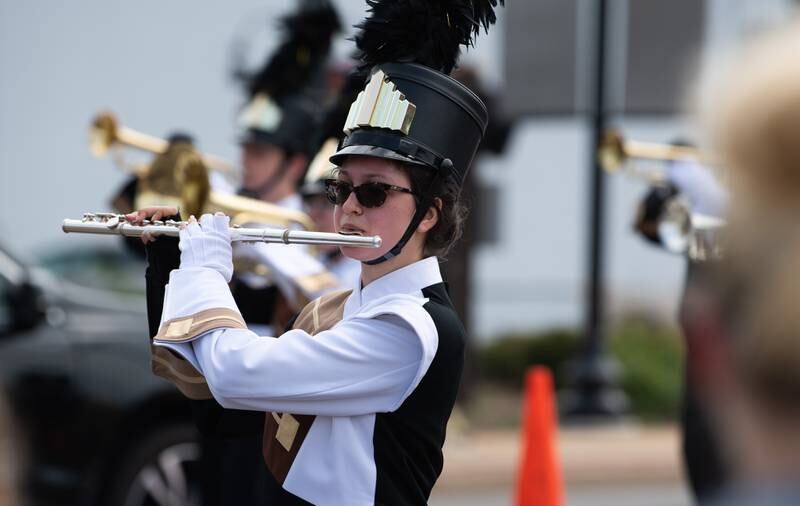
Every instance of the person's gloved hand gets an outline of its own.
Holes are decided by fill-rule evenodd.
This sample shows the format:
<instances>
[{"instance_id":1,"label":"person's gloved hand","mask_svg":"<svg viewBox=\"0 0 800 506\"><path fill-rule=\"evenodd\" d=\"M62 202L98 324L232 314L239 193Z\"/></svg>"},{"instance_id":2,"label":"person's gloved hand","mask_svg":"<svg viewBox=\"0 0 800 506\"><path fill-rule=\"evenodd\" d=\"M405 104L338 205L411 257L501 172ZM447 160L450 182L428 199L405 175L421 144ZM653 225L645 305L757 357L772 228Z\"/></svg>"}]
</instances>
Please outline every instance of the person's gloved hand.
<instances>
[{"instance_id":1,"label":"person's gloved hand","mask_svg":"<svg viewBox=\"0 0 800 506\"><path fill-rule=\"evenodd\" d=\"M659 224L664 213L667 205L679 192L676 187L669 183L665 185L659 185L651 187L638 206L636 216L634 222L634 229L646 239L654 244L661 245L662 241L659 232Z\"/></svg>"},{"instance_id":2,"label":"person's gloved hand","mask_svg":"<svg viewBox=\"0 0 800 506\"><path fill-rule=\"evenodd\" d=\"M205 214L201 217L199 224L194 217L190 218L188 225L180 231L179 247L181 252L181 268L202 267L214 269L222 275L226 282L230 282L233 272L231 240L229 225L229 217L219 213L215 215Z\"/></svg>"}]
</instances>

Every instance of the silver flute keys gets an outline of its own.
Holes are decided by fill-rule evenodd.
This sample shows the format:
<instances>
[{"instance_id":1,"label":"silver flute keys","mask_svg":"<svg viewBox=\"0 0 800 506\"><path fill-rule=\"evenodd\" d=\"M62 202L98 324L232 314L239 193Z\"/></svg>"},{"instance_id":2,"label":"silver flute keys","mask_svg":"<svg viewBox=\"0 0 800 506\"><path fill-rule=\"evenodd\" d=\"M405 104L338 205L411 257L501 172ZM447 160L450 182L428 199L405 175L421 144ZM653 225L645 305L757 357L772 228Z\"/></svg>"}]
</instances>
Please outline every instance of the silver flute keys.
<instances>
[{"instance_id":1,"label":"silver flute keys","mask_svg":"<svg viewBox=\"0 0 800 506\"><path fill-rule=\"evenodd\" d=\"M256 228L230 227L231 240L241 242L257 242L291 244L329 245L377 248L381 246L381 238L377 236L360 236L332 233L270 228ZM125 215L110 213L85 213L82 219L64 219L62 229L65 233L79 233L109 235L120 235L128 237L141 237L146 231L156 235L175 237L179 236L180 227L187 223L170 220L166 221L152 221L146 220L140 225L135 225L128 221Z\"/></svg>"}]
</instances>

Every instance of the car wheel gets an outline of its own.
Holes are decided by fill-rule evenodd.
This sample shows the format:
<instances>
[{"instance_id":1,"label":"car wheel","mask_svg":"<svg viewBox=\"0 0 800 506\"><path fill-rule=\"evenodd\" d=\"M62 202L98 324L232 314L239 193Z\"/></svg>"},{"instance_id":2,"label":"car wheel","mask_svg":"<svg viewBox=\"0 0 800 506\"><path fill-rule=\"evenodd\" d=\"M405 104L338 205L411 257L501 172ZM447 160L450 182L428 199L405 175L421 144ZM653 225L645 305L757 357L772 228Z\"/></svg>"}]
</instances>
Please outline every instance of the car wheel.
<instances>
[{"instance_id":1,"label":"car wheel","mask_svg":"<svg viewBox=\"0 0 800 506\"><path fill-rule=\"evenodd\" d=\"M180 424L158 429L132 444L129 453L122 458L121 470L114 479L110 494L109 506L199 506L200 502L199 463L201 451L197 433L192 425Z\"/></svg>"}]
</instances>

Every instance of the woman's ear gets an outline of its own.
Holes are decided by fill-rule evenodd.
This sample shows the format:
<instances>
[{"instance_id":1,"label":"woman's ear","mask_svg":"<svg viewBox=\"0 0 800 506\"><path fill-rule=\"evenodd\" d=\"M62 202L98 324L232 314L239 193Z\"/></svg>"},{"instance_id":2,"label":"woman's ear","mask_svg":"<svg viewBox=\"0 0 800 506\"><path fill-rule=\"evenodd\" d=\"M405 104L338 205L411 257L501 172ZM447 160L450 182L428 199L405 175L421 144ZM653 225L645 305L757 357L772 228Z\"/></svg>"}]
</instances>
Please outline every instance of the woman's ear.
<instances>
[{"instance_id":1,"label":"woman's ear","mask_svg":"<svg viewBox=\"0 0 800 506\"><path fill-rule=\"evenodd\" d=\"M421 232L427 232L433 228L436 224L438 222L443 203L440 197L435 197L433 203L428 209L418 227L417 230Z\"/></svg>"}]
</instances>

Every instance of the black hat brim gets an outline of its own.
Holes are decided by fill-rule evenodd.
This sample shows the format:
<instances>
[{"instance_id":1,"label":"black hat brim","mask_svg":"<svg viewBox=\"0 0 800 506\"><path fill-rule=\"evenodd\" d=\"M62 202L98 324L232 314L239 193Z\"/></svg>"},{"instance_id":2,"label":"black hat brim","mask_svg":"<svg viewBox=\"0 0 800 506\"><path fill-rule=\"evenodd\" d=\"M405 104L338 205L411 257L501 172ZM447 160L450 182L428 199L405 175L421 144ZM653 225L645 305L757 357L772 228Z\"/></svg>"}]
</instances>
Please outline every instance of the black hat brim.
<instances>
[{"instance_id":1,"label":"black hat brim","mask_svg":"<svg viewBox=\"0 0 800 506\"><path fill-rule=\"evenodd\" d=\"M326 188L324 183L320 180L311 183L307 183L301 186L299 190L299 194L303 197L308 197L318 195L324 195L326 192Z\"/></svg>"},{"instance_id":2,"label":"black hat brim","mask_svg":"<svg viewBox=\"0 0 800 506\"><path fill-rule=\"evenodd\" d=\"M329 160L336 166L341 166L347 156L368 156L392 160L419 166L429 167L427 164L415 159L408 157L389 149L377 146L359 145L351 145L341 149L331 156Z\"/></svg>"},{"instance_id":3,"label":"black hat brim","mask_svg":"<svg viewBox=\"0 0 800 506\"><path fill-rule=\"evenodd\" d=\"M280 139L275 135L269 132L253 129L249 129L238 137L237 141L240 146L251 145L279 145Z\"/></svg>"}]
</instances>

